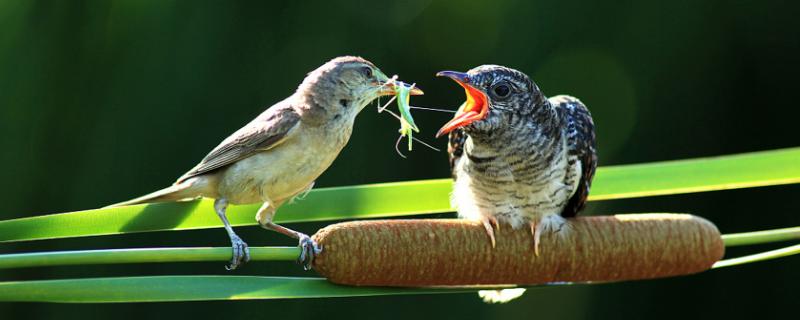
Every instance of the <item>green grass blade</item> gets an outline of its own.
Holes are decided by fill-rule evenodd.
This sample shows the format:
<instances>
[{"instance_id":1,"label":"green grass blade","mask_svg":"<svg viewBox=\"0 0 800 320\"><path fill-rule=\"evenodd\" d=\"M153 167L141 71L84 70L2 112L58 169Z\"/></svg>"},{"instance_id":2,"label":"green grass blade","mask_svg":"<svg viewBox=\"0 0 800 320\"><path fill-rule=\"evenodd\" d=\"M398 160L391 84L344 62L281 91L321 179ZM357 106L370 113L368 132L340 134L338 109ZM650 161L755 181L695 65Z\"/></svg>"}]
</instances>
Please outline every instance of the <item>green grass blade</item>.
<instances>
[{"instance_id":1,"label":"green grass blade","mask_svg":"<svg viewBox=\"0 0 800 320\"><path fill-rule=\"evenodd\" d=\"M421 288L417 289L372 287L354 287L335 285L324 279L316 278L264 277L254 276L151 276L141 277L98 278L0 282L0 301L52 302L71 303L151 302L266 299L321 298L413 294L468 292L478 290L474 288Z\"/></svg>"},{"instance_id":2,"label":"green grass blade","mask_svg":"<svg viewBox=\"0 0 800 320\"><path fill-rule=\"evenodd\" d=\"M182 248L147 248L63 251L8 254L0 255L0 269L51 266L103 264L152 263L196 262L205 261L228 261L231 257L231 247L184 247ZM297 247L249 247L251 261L295 261L298 257L301 250Z\"/></svg>"},{"instance_id":3,"label":"green grass blade","mask_svg":"<svg viewBox=\"0 0 800 320\"><path fill-rule=\"evenodd\" d=\"M0 242L33 240L165 230L187 230L222 226L213 208L213 201L206 199L188 202L148 204L114 208L106 208L0 221ZM448 200L451 184L448 179L428 180L315 189L304 198L281 207L275 221L279 223L398 216L451 211ZM229 206L227 217L233 226L255 225L255 213L261 204L239 206Z\"/></svg>"},{"instance_id":4,"label":"green grass blade","mask_svg":"<svg viewBox=\"0 0 800 320\"><path fill-rule=\"evenodd\" d=\"M800 227L794 227L790 228L787 228L749 232L721 235L726 247L749 245L768 243L784 241L796 240L800 239Z\"/></svg>"},{"instance_id":5,"label":"green grass blade","mask_svg":"<svg viewBox=\"0 0 800 320\"><path fill-rule=\"evenodd\" d=\"M722 260L714 264L711 268L719 268L732 266L780 258L793 255L800 254L800 244L756 254Z\"/></svg>"},{"instance_id":6,"label":"green grass blade","mask_svg":"<svg viewBox=\"0 0 800 320\"><path fill-rule=\"evenodd\" d=\"M593 186L590 200L603 200L690 193L789 184L800 182L800 148L783 149L724 156L629 165L613 166L599 169L595 180L597 184Z\"/></svg>"},{"instance_id":7,"label":"green grass blade","mask_svg":"<svg viewBox=\"0 0 800 320\"><path fill-rule=\"evenodd\" d=\"M619 199L795 183L800 182L800 148L778 150L708 158L605 167L598 169L590 200ZM92 210L0 221L0 242L20 241L165 230L181 230L220 227L221 223L213 212L212 201L204 200L181 203L167 203ZM280 208L275 222L295 222L404 216L452 211L449 204L451 181L447 179L428 180L316 189L305 198ZM229 219L234 226L255 225L254 214L260 205L230 206Z\"/></svg>"}]
</instances>

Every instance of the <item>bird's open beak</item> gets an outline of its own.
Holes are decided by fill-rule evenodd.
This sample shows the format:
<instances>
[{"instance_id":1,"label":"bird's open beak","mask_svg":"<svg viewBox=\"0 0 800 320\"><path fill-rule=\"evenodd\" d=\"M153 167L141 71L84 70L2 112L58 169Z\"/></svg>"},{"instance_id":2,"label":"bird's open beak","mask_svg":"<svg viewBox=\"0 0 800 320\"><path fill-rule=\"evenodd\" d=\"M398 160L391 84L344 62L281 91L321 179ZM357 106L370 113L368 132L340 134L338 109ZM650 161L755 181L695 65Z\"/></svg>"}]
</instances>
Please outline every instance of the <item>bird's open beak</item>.
<instances>
[{"instance_id":1,"label":"bird's open beak","mask_svg":"<svg viewBox=\"0 0 800 320\"><path fill-rule=\"evenodd\" d=\"M466 93L467 99L465 103L459 108L454 117L439 130L436 135L437 138L452 131L457 128L465 126L475 121L484 119L488 113L489 105L487 96L480 90L472 86L468 74L460 72L450 71L440 71L437 75L451 78L464 88Z\"/></svg>"}]
</instances>

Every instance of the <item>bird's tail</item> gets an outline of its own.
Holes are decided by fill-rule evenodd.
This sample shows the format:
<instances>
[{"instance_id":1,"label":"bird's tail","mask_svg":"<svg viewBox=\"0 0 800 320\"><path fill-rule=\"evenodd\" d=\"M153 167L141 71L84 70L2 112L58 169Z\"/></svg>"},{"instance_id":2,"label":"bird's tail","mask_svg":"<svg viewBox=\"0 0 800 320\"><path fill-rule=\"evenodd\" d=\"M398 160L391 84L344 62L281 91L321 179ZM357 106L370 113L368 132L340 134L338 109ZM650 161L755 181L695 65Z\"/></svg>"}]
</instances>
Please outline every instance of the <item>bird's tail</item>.
<instances>
[{"instance_id":1,"label":"bird's tail","mask_svg":"<svg viewBox=\"0 0 800 320\"><path fill-rule=\"evenodd\" d=\"M183 200L193 198L198 196L192 189L192 183L186 183L189 181L186 181L151 193L137 198L107 206L105 207L115 207L124 206L147 203L166 202Z\"/></svg>"}]
</instances>

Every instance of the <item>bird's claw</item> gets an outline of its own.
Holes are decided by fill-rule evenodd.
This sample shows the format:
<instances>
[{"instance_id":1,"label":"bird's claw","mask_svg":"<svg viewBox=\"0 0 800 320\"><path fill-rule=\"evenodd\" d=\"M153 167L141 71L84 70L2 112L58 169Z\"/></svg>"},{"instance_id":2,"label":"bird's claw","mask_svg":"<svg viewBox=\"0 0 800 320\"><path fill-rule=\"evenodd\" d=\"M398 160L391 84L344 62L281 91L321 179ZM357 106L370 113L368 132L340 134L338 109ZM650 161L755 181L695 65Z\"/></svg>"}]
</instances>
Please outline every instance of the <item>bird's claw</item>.
<instances>
[{"instance_id":1,"label":"bird's claw","mask_svg":"<svg viewBox=\"0 0 800 320\"><path fill-rule=\"evenodd\" d=\"M542 232L543 232L542 228L542 224L535 221L529 221L530 231L533 237L534 252L537 257L539 256L539 245L541 237Z\"/></svg>"},{"instance_id":2,"label":"bird's claw","mask_svg":"<svg viewBox=\"0 0 800 320\"><path fill-rule=\"evenodd\" d=\"M302 250L298 259L298 263L302 265L304 270L310 270L312 267L313 261L316 256L322 252L322 248L312 239L308 235L302 234L299 239L299 248Z\"/></svg>"},{"instance_id":3,"label":"bird's claw","mask_svg":"<svg viewBox=\"0 0 800 320\"><path fill-rule=\"evenodd\" d=\"M235 235L231 237L232 248L233 254L230 265L226 266L227 271L233 270L237 269L240 265L249 261L250 259L249 248L247 244L238 236Z\"/></svg>"},{"instance_id":4,"label":"bird's claw","mask_svg":"<svg viewBox=\"0 0 800 320\"><path fill-rule=\"evenodd\" d=\"M499 224L498 220L494 217L485 217L482 221L482 223L489 237L491 242L492 248L496 248L496 245L495 230L499 230Z\"/></svg>"}]
</instances>

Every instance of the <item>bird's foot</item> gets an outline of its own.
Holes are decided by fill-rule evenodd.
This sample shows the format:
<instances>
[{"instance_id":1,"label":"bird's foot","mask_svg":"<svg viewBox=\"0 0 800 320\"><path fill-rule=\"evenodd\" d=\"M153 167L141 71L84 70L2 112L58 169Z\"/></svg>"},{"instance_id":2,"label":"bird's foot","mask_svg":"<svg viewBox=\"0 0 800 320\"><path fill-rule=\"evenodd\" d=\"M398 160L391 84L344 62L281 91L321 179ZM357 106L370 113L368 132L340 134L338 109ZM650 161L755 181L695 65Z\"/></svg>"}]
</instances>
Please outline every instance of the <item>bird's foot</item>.
<instances>
[{"instance_id":1,"label":"bird's foot","mask_svg":"<svg viewBox=\"0 0 800 320\"><path fill-rule=\"evenodd\" d=\"M237 269L240 265L249 261L250 257L248 245L237 235L233 235L231 238L232 248L233 254L230 265L226 266L227 271L233 270Z\"/></svg>"},{"instance_id":2,"label":"bird's foot","mask_svg":"<svg viewBox=\"0 0 800 320\"><path fill-rule=\"evenodd\" d=\"M547 215L538 219L531 220L529 223L531 232L534 240L534 251L536 256L538 257L540 252L540 244L542 235L546 232L550 232L556 235L564 236L570 231L568 221L561 216L556 214L552 215ZM553 237L552 240L557 240L559 237Z\"/></svg>"},{"instance_id":3,"label":"bird's foot","mask_svg":"<svg viewBox=\"0 0 800 320\"><path fill-rule=\"evenodd\" d=\"M322 252L322 247L307 235L303 234L300 234L299 241L299 246L301 250L300 256L297 261L303 266L304 270L310 270L312 267L313 261L316 256Z\"/></svg>"},{"instance_id":4,"label":"bird's foot","mask_svg":"<svg viewBox=\"0 0 800 320\"><path fill-rule=\"evenodd\" d=\"M492 216L482 218L482 223L489 237L491 242L492 248L496 248L495 230L499 230L499 223L497 219Z\"/></svg>"}]
</instances>

